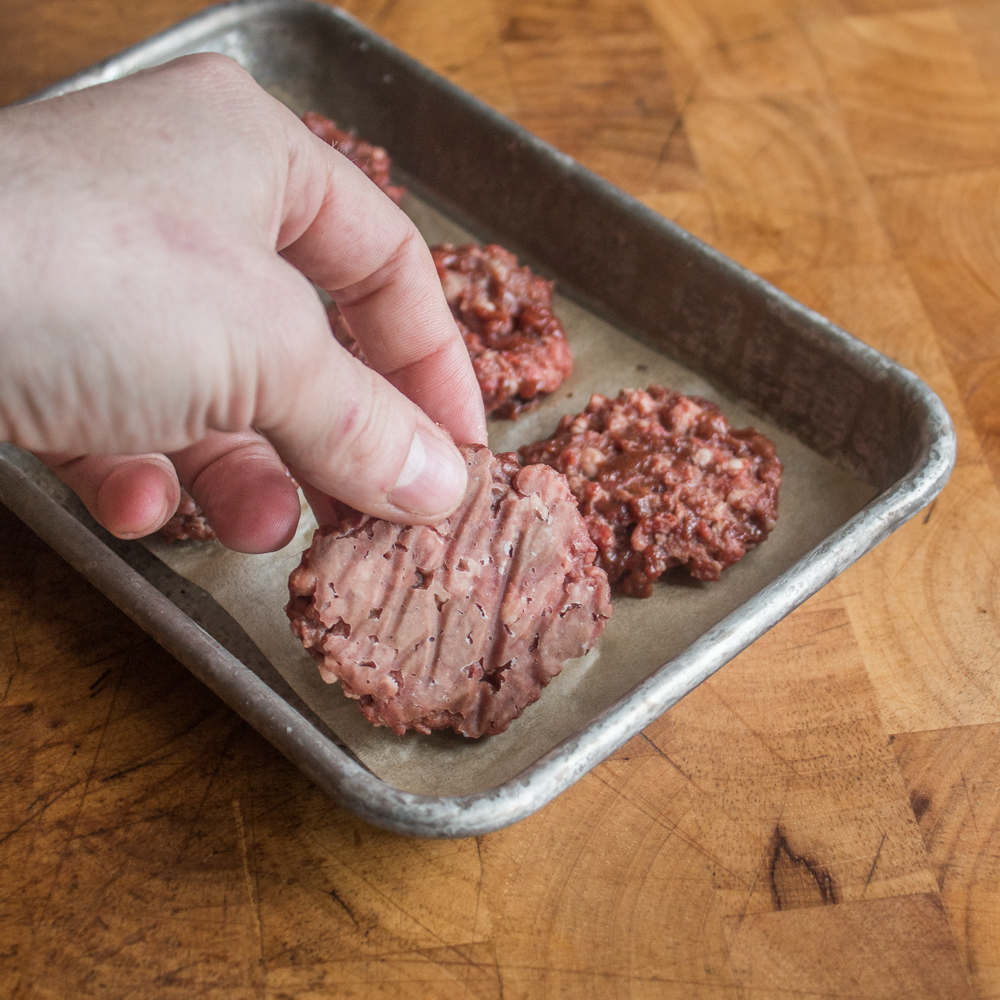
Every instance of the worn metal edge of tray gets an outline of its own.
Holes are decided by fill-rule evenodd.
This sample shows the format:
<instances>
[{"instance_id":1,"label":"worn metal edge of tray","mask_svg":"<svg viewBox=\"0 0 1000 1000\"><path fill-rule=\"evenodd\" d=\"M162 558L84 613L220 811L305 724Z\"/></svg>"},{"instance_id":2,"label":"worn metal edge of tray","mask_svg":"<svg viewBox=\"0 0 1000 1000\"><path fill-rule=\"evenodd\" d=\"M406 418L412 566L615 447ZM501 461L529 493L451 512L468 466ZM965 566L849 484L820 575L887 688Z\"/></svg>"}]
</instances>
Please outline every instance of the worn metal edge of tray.
<instances>
[{"instance_id":1,"label":"worn metal edge of tray","mask_svg":"<svg viewBox=\"0 0 1000 1000\"><path fill-rule=\"evenodd\" d=\"M511 780L484 792L455 797L420 795L395 789L364 768L325 736L229 652L15 466L0 458L0 500L111 600L332 797L372 824L406 835L428 837L465 837L491 832L531 815L612 753L834 577L929 501L943 487L953 463L953 449L928 442L926 464L867 506L789 570L724 619L572 737L563 741Z\"/></svg>"},{"instance_id":2,"label":"worn metal edge of tray","mask_svg":"<svg viewBox=\"0 0 1000 1000\"><path fill-rule=\"evenodd\" d=\"M369 822L402 834L427 837L463 837L493 831L525 818L558 795L928 503L941 490L955 462L956 442L950 419L939 399L920 379L791 298L777 292L779 303L808 321L841 350L864 355L887 373L922 412L924 423L920 452L912 469L785 572L575 734L557 745L512 779L487 791L455 797L420 795L392 788L341 750L88 529L14 465L0 458L0 499L107 596L329 794ZM260 14L310 10L346 22L382 47L389 44L343 12L305 0L238 0L206 10L25 100L39 100L116 78ZM570 171L578 171L628 212L654 213L559 152L552 151ZM699 252L775 297L776 289L687 233L682 234ZM551 148L452 84L443 83L537 148ZM677 234L677 226L655 217Z\"/></svg>"}]
</instances>

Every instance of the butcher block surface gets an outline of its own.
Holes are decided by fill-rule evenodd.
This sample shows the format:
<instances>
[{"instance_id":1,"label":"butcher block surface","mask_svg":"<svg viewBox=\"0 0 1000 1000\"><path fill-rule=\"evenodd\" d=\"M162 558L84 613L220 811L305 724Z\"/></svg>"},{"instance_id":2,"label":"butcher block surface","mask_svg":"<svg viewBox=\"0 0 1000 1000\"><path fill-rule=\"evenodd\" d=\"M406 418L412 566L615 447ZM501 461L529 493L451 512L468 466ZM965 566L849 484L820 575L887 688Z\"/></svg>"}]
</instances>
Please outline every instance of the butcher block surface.
<instances>
[{"instance_id":1,"label":"butcher block surface","mask_svg":"<svg viewBox=\"0 0 1000 1000\"><path fill-rule=\"evenodd\" d=\"M761 1000L765 998L1000 998L1000 0L925 4L896 0L356 0L346 8L379 33L635 196L916 372L942 396L959 430L959 461L949 484L933 504L557 800L518 826L471 840L423 843L376 830L338 807L2 507L0 511L0 998L41 998L482 998ZM0 11L0 104L18 99L203 8L199 0L7 0Z\"/></svg>"}]
</instances>

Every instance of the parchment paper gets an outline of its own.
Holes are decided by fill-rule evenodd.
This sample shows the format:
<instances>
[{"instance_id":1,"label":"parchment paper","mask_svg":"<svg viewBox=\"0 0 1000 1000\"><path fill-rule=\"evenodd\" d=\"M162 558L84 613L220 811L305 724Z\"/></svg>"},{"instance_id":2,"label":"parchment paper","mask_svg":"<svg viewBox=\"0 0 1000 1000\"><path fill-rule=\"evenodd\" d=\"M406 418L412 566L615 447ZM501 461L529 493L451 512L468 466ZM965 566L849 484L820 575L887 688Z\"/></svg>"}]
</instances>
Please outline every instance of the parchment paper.
<instances>
[{"instance_id":1,"label":"parchment paper","mask_svg":"<svg viewBox=\"0 0 1000 1000\"><path fill-rule=\"evenodd\" d=\"M777 526L767 541L725 572L718 583L700 583L681 576L658 584L648 600L614 597L614 614L599 642L588 656L567 663L562 673L504 734L475 741L449 733L394 735L390 730L373 728L338 686L322 683L316 665L291 633L283 609L288 597L287 580L316 525L306 506L297 535L281 553L251 556L230 552L217 543L186 542L168 546L158 535L146 540L145 545L174 570L210 593L239 623L290 685L375 775L399 789L426 794L455 795L480 791L509 779L606 708L790 566L868 503L877 492L756 414L720 394L707 383L653 349L627 336L566 298L556 296L555 308L566 328L574 356L574 375L537 410L514 421L493 421L490 427L490 444L495 452L506 451L550 434L563 414L582 410L593 391L615 396L619 390L657 383L715 401L735 427L755 426L773 440L784 466ZM447 219L411 196L403 204L429 243L468 241L467 235Z\"/></svg>"}]
</instances>

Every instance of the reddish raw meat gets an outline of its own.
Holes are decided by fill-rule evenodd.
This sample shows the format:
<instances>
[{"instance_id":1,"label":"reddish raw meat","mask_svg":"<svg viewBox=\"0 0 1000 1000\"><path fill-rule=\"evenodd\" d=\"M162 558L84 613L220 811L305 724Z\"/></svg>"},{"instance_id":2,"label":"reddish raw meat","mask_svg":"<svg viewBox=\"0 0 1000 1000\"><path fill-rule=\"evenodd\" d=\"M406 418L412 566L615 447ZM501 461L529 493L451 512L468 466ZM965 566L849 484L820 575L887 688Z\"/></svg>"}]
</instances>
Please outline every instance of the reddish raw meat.
<instances>
[{"instance_id":1,"label":"reddish raw meat","mask_svg":"<svg viewBox=\"0 0 1000 1000\"><path fill-rule=\"evenodd\" d=\"M669 567L684 565L696 580L718 580L721 570L738 561L749 548L765 540L775 525L782 466L770 441L754 429L732 430L719 409L712 403L653 385L647 391L623 390L615 400L595 394L583 413L563 417L552 437L519 449L526 462L543 462L566 474L609 578L631 596L649 597L653 582Z\"/></svg>"},{"instance_id":2,"label":"reddish raw meat","mask_svg":"<svg viewBox=\"0 0 1000 1000\"><path fill-rule=\"evenodd\" d=\"M172 518L163 525L160 531L169 543L185 540L210 541L216 539L216 533L207 522L201 509L194 499L182 488L179 506Z\"/></svg>"},{"instance_id":3,"label":"reddish raw meat","mask_svg":"<svg viewBox=\"0 0 1000 1000\"><path fill-rule=\"evenodd\" d=\"M564 478L546 466L521 467L512 453L495 456L483 446L464 446L469 472L469 489L460 510L436 527L401 525L363 515L341 504L339 523L320 528L289 581L291 599L286 608L294 632L320 664L321 675L329 682L339 680L347 696L359 699L362 712L373 724L388 726L398 733L448 728L470 737L503 732L561 669L564 661L590 650L611 613L607 576L595 563L596 551Z\"/></svg>"},{"instance_id":4,"label":"reddish raw meat","mask_svg":"<svg viewBox=\"0 0 1000 1000\"><path fill-rule=\"evenodd\" d=\"M556 389L572 370L572 357L563 327L551 309L552 283L532 273L528 267L518 267L516 257L498 245L456 247L446 243L431 249L447 300L469 350L488 414L511 419Z\"/></svg>"},{"instance_id":5,"label":"reddish raw meat","mask_svg":"<svg viewBox=\"0 0 1000 1000\"><path fill-rule=\"evenodd\" d=\"M398 205L405 191L403 187L390 184L391 159L385 149L371 144L356 135L338 128L335 122L315 112L307 112L302 119L305 125L316 135L335 148L354 163Z\"/></svg>"},{"instance_id":6,"label":"reddish raw meat","mask_svg":"<svg viewBox=\"0 0 1000 1000\"><path fill-rule=\"evenodd\" d=\"M556 389L572 370L572 355L562 326L551 309L552 283L533 274L527 267L518 267L516 257L497 245L456 247L446 244L431 249L445 294L471 357L487 413L497 417L514 418ZM336 337L355 357L366 359L335 304L327 311Z\"/></svg>"}]
</instances>

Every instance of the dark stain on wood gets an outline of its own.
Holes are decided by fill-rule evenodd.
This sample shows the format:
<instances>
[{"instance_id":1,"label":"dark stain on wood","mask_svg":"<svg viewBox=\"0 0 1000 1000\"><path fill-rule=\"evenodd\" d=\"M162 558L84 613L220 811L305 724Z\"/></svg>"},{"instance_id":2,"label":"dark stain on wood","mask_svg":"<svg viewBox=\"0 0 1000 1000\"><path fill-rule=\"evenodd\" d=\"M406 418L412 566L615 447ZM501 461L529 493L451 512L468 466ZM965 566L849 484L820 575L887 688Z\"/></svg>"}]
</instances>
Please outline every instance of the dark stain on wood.
<instances>
[{"instance_id":1,"label":"dark stain on wood","mask_svg":"<svg viewBox=\"0 0 1000 1000\"><path fill-rule=\"evenodd\" d=\"M775 830L772 839L769 868L769 879L776 910L781 910L834 904L838 902L835 886L831 874L815 861L792 850L782 829L779 825Z\"/></svg>"},{"instance_id":2,"label":"dark stain on wood","mask_svg":"<svg viewBox=\"0 0 1000 1000\"><path fill-rule=\"evenodd\" d=\"M111 673L111 668L107 668L89 687L90 694L89 697L93 698L103 690L103 683Z\"/></svg>"},{"instance_id":3,"label":"dark stain on wood","mask_svg":"<svg viewBox=\"0 0 1000 1000\"><path fill-rule=\"evenodd\" d=\"M327 890L327 893L344 911L353 923L356 929L360 930L360 924L351 909L334 889Z\"/></svg>"},{"instance_id":4,"label":"dark stain on wood","mask_svg":"<svg viewBox=\"0 0 1000 1000\"><path fill-rule=\"evenodd\" d=\"M930 805L930 800L927 796L911 790L910 797L911 809L918 824L926 812Z\"/></svg>"}]
</instances>

